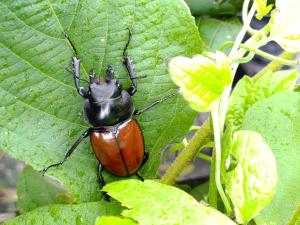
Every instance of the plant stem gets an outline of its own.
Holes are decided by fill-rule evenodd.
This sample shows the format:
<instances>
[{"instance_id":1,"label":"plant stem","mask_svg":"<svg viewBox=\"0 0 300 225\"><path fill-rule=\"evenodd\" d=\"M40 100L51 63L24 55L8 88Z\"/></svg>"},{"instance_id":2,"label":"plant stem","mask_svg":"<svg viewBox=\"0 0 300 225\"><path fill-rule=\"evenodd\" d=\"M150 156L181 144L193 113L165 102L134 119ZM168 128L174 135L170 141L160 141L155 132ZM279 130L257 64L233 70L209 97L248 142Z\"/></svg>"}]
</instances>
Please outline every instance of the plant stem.
<instances>
[{"instance_id":1,"label":"plant stem","mask_svg":"<svg viewBox=\"0 0 300 225\"><path fill-rule=\"evenodd\" d=\"M209 186L208 198L208 202L211 207L217 208L218 204L218 192L216 184L215 176L216 164L216 159L215 161L216 156L215 151L213 151L212 156L212 160L210 168Z\"/></svg>"},{"instance_id":2,"label":"plant stem","mask_svg":"<svg viewBox=\"0 0 300 225\"><path fill-rule=\"evenodd\" d=\"M253 4L250 11L247 19L246 19L245 23L242 28L237 37L229 55L229 58L233 61L234 58L238 51L239 47L242 42L245 35L252 19L255 13L255 8L254 4ZM220 107L219 108L220 126L221 130L223 128L225 121L226 114L228 106L231 89L230 85L224 92L221 97ZM237 63L232 63L231 68L231 72L233 75L233 78L235 74L239 64ZM253 39L256 39L255 35L254 37L253 35ZM247 5L247 0L246 3Z\"/></svg>"},{"instance_id":3,"label":"plant stem","mask_svg":"<svg viewBox=\"0 0 300 225\"><path fill-rule=\"evenodd\" d=\"M205 154L200 152L201 153L197 153L197 157L198 157L207 161L211 162L212 161L212 157L209 156Z\"/></svg>"},{"instance_id":4,"label":"plant stem","mask_svg":"<svg viewBox=\"0 0 300 225\"><path fill-rule=\"evenodd\" d=\"M215 174L214 178L217 189L224 204L227 214L230 215L232 211L231 208L230 204L226 196L222 186L221 183L220 177L221 159L221 135L222 131L220 130L219 123L219 113L218 106L217 108L212 110L211 115L212 113L212 118L214 134L215 146L214 150L215 152Z\"/></svg>"},{"instance_id":5,"label":"plant stem","mask_svg":"<svg viewBox=\"0 0 300 225\"><path fill-rule=\"evenodd\" d=\"M191 140L189 141L187 145L178 156L167 171L166 171L165 175L161 178L161 182L165 184L172 185L176 182L176 179L191 160L197 155L198 151L206 142L208 138L212 135L211 122L210 118L205 121L201 127L195 134Z\"/></svg>"},{"instance_id":6,"label":"plant stem","mask_svg":"<svg viewBox=\"0 0 300 225\"><path fill-rule=\"evenodd\" d=\"M281 67L285 65L280 61L272 61L264 68L253 77L252 78L253 82L255 82L265 74L270 71L274 72L279 70ZM289 60L294 58L296 55L296 53L283 52L283 53L278 56L279 57L283 59Z\"/></svg>"},{"instance_id":7,"label":"plant stem","mask_svg":"<svg viewBox=\"0 0 300 225\"><path fill-rule=\"evenodd\" d=\"M245 24L247 20L248 16L248 9L250 1L251 0L245 0L243 5L242 12L242 16L243 24ZM256 33L257 32L253 29L252 29L250 25L249 26L247 30L249 34L250 33L252 35Z\"/></svg>"},{"instance_id":8,"label":"plant stem","mask_svg":"<svg viewBox=\"0 0 300 225\"><path fill-rule=\"evenodd\" d=\"M240 44L240 47L247 50L255 53L256 54L261 56L265 58L273 61L277 61L284 65L289 65L294 66L299 65L299 60L289 60L275 56L272 55L258 49L250 47L250 46L244 44Z\"/></svg>"},{"instance_id":9,"label":"plant stem","mask_svg":"<svg viewBox=\"0 0 300 225\"><path fill-rule=\"evenodd\" d=\"M222 187L220 179L221 161L221 139L225 122L226 114L229 102L229 99L231 91L231 85L226 88L221 97L220 103L218 108L212 111L215 143L215 150L214 148L215 157L213 157L212 167L210 172L211 174L210 178L210 182L209 197L213 198L212 203L215 204L215 200L217 197L217 193L215 193L215 189L217 189L220 196L224 204L227 214L231 214L232 211L228 200ZM234 44L229 55L230 60L233 62L236 55L241 55L242 58L245 53L244 51L238 54L239 47L242 42L245 35L250 25L251 20L255 13L255 5L253 4L249 13L245 19L244 24L236 39ZM231 71L233 78L236 73L239 63L231 63ZM258 34L251 37L249 41L257 39ZM249 0L245 0L244 4L249 4Z\"/></svg>"},{"instance_id":10,"label":"plant stem","mask_svg":"<svg viewBox=\"0 0 300 225\"><path fill-rule=\"evenodd\" d=\"M235 41L235 43L229 55L230 58L233 59L235 55L238 50L240 43L242 43L242 41L244 37L247 32L247 30L250 25L251 20L255 13L255 8L254 4L253 4L250 11L247 19L246 19L244 24ZM234 72L233 74L235 74Z\"/></svg>"}]
</instances>

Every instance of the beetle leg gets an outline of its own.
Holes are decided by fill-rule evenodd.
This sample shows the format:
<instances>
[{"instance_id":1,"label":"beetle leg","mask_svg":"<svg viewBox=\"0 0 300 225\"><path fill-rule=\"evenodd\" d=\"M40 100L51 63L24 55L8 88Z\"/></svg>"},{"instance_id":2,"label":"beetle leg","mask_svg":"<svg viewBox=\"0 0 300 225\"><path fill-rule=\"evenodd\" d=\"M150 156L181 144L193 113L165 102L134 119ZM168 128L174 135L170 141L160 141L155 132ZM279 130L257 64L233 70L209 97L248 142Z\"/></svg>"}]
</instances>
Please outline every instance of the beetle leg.
<instances>
[{"instance_id":1,"label":"beetle leg","mask_svg":"<svg viewBox=\"0 0 300 225\"><path fill-rule=\"evenodd\" d=\"M132 96L136 93L137 89L137 83L136 79L137 77L135 72L134 69L133 63L130 57L128 56L127 51L129 45L131 40L132 34L132 33L131 29L128 28L129 33L129 37L127 42L123 51L123 59L122 61L126 68L128 72L130 80L131 80L131 85L127 90L128 93Z\"/></svg>"},{"instance_id":2,"label":"beetle leg","mask_svg":"<svg viewBox=\"0 0 300 225\"><path fill-rule=\"evenodd\" d=\"M149 157L149 152L145 151L143 161L141 166L143 166L147 161ZM136 171L136 175L139 180L144 181L144 178L137 172Z\"/></svg>"},{"instance_id":3,"label":"beetle leg","mask_svg":"<svg viewBox=\"0 0 300 225\"><path fill-rule=\"evenodd\" d=\"M129 75L131 81L131 85L127 90L128 93L132 96L136 93L137 89L137 84L136 77L137 77L134 71L134 67L133 66L132 61L127 55L124 59L123 57L123 64L125 65Z\"/></svg>"},{"instance_id":4,"label":"beetle leg","mask_svg":"<svg viewBox=\"0 0 300 225\"><path fill-rule=\"evenodd\" d=\"M98 175L99 181L102 187L106 185L104 184L106 184L104 179L102 173L104 169L101 163L99 163L98 171Z\"/></svg>"},{"instance_id":5,"label":"beetle leg","mask_svg":"<svg viewBox=\"0 0 300 225\"><path fill-rule=\"evenodd\" d=\"M135 174L139 180L144 181L144 179L137 171L136 174Z\"/></svg>"},{"instance_id":6,"label":"beetle leg","mask_svg":"<svg viewBox=\"0 0 300 225\"><path fill-rule=\"evenodd\" d=\"M149 156L149 152L145 151L143 160L142 165L144 165L148 160Z\"/></svg>"},{"instance_id":7,"label":"beetle leg","mask_svg":"<svg viewBox=\"0 0 300 225\"><path fill-rule=\"evenodd\" d=\"M72 41L70 39L67 33L68 32L63 32L64 37L65 37L71 46L72 50L73 50L76 57L77 57L78 53L77 55L77 50L74 45Z\"/></svg>"},{"instance_id":8,"label":"beetle leg","mask_svg":"<svg viewBox=\"0 0 300 225\"><path fill-rule=\"evenodd\" d=\"M67 33L64 33L65 38L66 38L74 52L74 55L72 59L73 68L66 68L67 71L73 74L75 85L75 86L77 90L78 94L85 98L87 97L88 89L80 86L80 61L77 56L77 51L74 45L68 36Z\"/></svg>"},{"instance_id":9,"label":"beetle leg","mask_svg":"<svg viewBox=\"0 0 300 225\"><path fill-rule=\"evenodd\" d=\"M90 127L89 129L85 131L85 132L80 135L80 136L67 152L65 155L64 159L61 161L57 163L53 164L52 164L48 166L39 172L43 175L44 177L44 175L51 167L55 167L63 164L71 155L82 141L83 140L88 136L89 136L90 132Z\"/></svg>"},{"instance_id":10,"label":"beetle leg","mask_svg":"<svg viewBox=\"0 0 300 225\"><path fill-rule=\"evenodd\" d=\"M100 189L102 189L106 184L106 183L103 177L102 173L104 169L101 163L99 163L98 172L98 176L100 184L101 184ZM106 193L104 193L103 197L105 200L110 202L110 196Z\"/></svg>"},{"instance_id":11,"label":"beetle leg","mask_svg":"<svg viewBox=\"0 0 300 225\"><path fill-rule=\"evenodd\" d=\"M139 115L141 114L147 110L160 103L178 94L178 91L175 92L165 96L160 99L154 101L143 108L139 110L135 110L133 114L134 115Z\"/></svg>"},{"instance_id":12,"label":"beetle leg","mask_svg":"<svg viewBox=\"0 0 300 225\"><path fill-rule=\"evenodd\" d=\"M75 55L72 59L74 68L73 71L74 71L73 75L75 84L75 86L79 95L85 98L87 98L88 89L80 86L80 61Z\"/></svg>"},{"instance_id":13,"label":"beetle leg","mask_svg":"<svg viewBox=\"0 0 300 225\"><path fill-rule=\"evenodd\" d=\"M145 152L142 164L141 166L143 166L147 161L149 157L149 152L145 151ZM142 181L144 181L144 178L137 172L136 171L136 175L138 178L139 179Z\"/></svg>"},{"instance_id":14,"label":"beetle leg","mask_svg":"<svg viewBox=\"0 0 300 225\"><path fill-rule=\"evenodd\" d=\"M129 28L127 28L129 33L129 36L126 44L123 50L123 57L125 58L127 55L127 50L131 40L132 36L132 30Z\"/></svg>"}]
</instances>

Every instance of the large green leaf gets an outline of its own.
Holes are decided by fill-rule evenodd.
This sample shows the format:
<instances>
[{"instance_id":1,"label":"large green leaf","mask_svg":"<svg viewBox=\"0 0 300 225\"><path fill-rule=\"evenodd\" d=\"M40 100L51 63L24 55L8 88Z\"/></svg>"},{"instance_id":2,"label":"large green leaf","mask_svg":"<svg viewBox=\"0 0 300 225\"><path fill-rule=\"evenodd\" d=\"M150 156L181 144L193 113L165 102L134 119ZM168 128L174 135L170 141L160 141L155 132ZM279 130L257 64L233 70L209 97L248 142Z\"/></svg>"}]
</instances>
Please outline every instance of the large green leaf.
<instances>
[{"instance_id":1,"label":"large green leaf","mask_svg":"<svg viewBox=\"0 0 300 225\"><path fill-rule=\"evenodd\" d=\"M64 190L60 187L55 186L54 184L50 182L40 175L30 167L28 165L22 172L19 177L17 182L18 204L18 208L22 214L23 213L27 212L39 207L52 204L63 204L72 203L73 200L66 190Z\"/></svg>"},{"instance_id":2,"label":"large green leaf","mask_svg":"<svg viewBox=\"0 0 300 225\"><path fill-rule=\"evenodd\" d=\"M20 216L5 223L4 225L55 225L90 225L94 224L97 217L104 215L119 215L121 208L119 204L102 201L100 202L84 203L77 205L57 205L47 206L39 208Z\"/></svg>"},{"instance_id":3,"label":"large green leaf","mask_svg":"<svg viewBox=\"0 0 300 225\"><path fill-rule=\"evenodd\" d=\"M192 225L234 225L235 223L227 217L215 209L210 207L205 206L197 202L193 197L181 190L171 186L148 180L142 182L138 180L123 180L106 185L103 189L105 191L111 196L121 202L123 206L127 207L127 210L123 210L122 215L126 217L129 217L139 222L140 225L181 225L185 224Z\"/></svg>"},{"instance_id":4,"label":"large green leaf","mask_svg":"<svg viewBox=\"0 0 300 225\"><path fill-rule=\"evenodd\" d=\"M234 17L225 19L219 19L203 17L199 17L196 19L196 23L198 27L200 34L202 34L203 40L207 47L214 50L220 50L220 49L224 44L225 43L231 41L235 41L235 39L242 27L241 23L238 19ZM229 52L229 48L225 49Z\"/></svg>"},{"instance_id":5,"label":"large green leaf","mask_svg":"<svg viewBox=\"0 0 300 225\"><path fill-rule=\"evenodd\" d=\"M195 15L208 15L217 16L232 15L236 15L237 11L238 13L242 6L242 0L236 0L237 2L228 1L224 1L224 3L220 4L215 3L218 1L206 0L185 0L191 9L191 12Z\"/></svg>"},{"instance_id":6,"label":"large green leaf","mask_svg":"<svg viewBox=\"0 0 300 225\"><path fill-rule=\"evenodd\" d=\"M236 15L241 9L244 1L242 0L185 0L189 7L190 7L192 14L196 16L203 15L208 15L216 17L220 17L230 15L236 16ZM274 0L268 0L268 3L273 3L276 1Z\"/></svg>"},{"instance_id":7,"label":"large green leaf","mask_svg":"<svg viewBox=\"0 0 300 225\"><path fill-rule=\"evenodd\" d=\"M289 91L294 89L298 76L298 72L295 70L285 70L272 73L274 72L268 72L261 77L255 82L245 75L238 83L234 89L230 98L230 101L226 118L226 125L232 124L235 130L239 129L242 123L244 116L250 107L255 103L261 100L269 97L281 91Z\"/></svg>"},{"instance_id":8,"label":"large green leaf","mask_svg":"<svg viewBox=\"0 0 300 225\"><path fill-rule=\"evenodd\" d=\"M102 75L108 63L113 66L118 77L128 77L121 62L123 48L128 38L128 27L133 29L133 38L128 51L134 62L137 74L148 74L146 79L138 80L138 92L133 99L138 109L152 101L176 90L175 85L171 82L164 64L165 59L181 54L190 56L201 51L201 41L196 27L187 7L181 0L153 1L143 0L139 1L121 0L116 1L100 0L78 1L43 0L17 1L4 0L0 1L0 99L0 147L14 157L21 160L39 170L51 163L61 160L67 149L87 127L82 118L82 110L83 100L77 95L71 75L63 69L71 63L72 49L61 33L65 30L77 48L82 64L81 70L83 77L87 76L87 71L92 68ZM155 177L159 163L162 149L169 143L179 142L185 134L192 123L196 114L188 109L182 99L177 96L148 111L138 118L145 135L146 148L150 153L150 158L140 173L145 177ZM64 166L51 170L46 174L59 181L67 188L77 201L93 201L100 198L100 194L97 178L97 163L87 139Z\"/></svg>"},{"instance_id":9,"label":"large green leaf","mask_svg":"<svg viewBox=\"0 0 300 225\"><path fill-rule=\"evenodd\" d=\"M278 173L278 184L276 193L271 203L254 219L258 225L269 224L283 225L286 224L297 224L296 221L300 222L300 197L299 193L300 181L300 156L299 152L300 140L300 94L298 93L288 92L290 93L279 93L267 99L260 101L250 108L245 117L242 128L255 131L260 133L265 141L271 148L276 158Z\"/></svg>"}]
</instances>

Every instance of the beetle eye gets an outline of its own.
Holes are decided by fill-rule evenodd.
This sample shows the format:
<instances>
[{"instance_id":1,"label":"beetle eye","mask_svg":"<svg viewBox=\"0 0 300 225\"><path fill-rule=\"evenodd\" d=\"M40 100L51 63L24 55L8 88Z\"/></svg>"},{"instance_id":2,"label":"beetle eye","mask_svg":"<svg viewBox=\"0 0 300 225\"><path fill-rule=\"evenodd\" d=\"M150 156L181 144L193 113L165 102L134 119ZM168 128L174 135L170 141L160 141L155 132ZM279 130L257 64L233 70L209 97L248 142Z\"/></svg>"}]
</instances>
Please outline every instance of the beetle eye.
<instances>
[{"instance_id":1,"label":"beetle eye","mask_svg":"<svg viewBox=\"0 0 300 225\"><path fill-rule=\"evenodd\" d=\"M89 97L91 95L91 91L92 90L88 89L87 94Z\"/></svg>"}]
</instances>

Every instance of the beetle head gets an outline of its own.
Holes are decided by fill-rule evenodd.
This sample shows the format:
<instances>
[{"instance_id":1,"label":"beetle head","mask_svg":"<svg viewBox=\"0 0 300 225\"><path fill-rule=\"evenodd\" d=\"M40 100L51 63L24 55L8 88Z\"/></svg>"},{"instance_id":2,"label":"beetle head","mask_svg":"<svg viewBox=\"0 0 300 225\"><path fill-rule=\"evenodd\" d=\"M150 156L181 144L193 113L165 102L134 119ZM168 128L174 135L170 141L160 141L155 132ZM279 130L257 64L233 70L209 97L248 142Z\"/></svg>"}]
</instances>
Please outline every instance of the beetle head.
<instances>
[{"instance_id":1,"label":"beetle head","mask_svg":"<svg viewBox=\"0 0 300 225\"><path fill-rule=\"evenodd\" d=\"M90 78L90 82L88 98L91 104L97 104L102 103L106 101L112 100L121 96L122 88L122 87L118 80L114 78L114 74L113 70L111 66L109 66L106 71L106 75L103 79L103 77L100 78L96 76L94 72L91 73Z\"/></svg>"}]
</instances>

